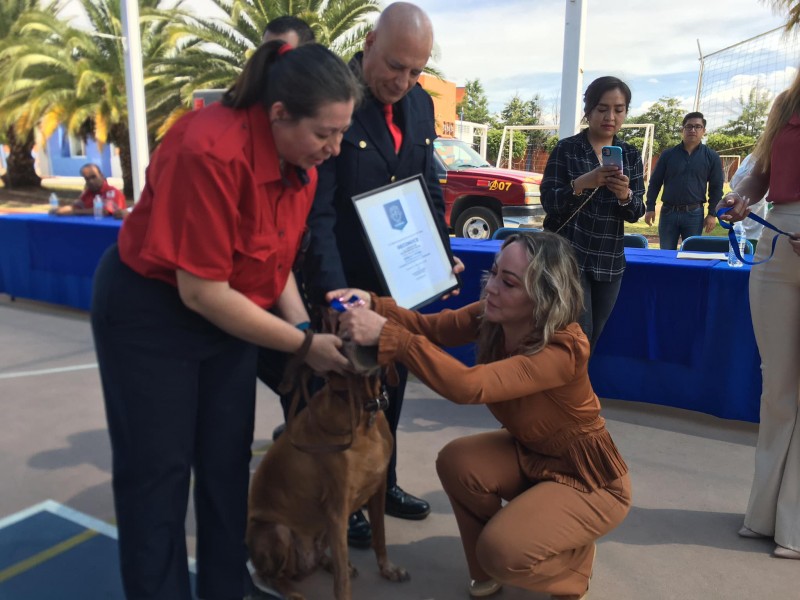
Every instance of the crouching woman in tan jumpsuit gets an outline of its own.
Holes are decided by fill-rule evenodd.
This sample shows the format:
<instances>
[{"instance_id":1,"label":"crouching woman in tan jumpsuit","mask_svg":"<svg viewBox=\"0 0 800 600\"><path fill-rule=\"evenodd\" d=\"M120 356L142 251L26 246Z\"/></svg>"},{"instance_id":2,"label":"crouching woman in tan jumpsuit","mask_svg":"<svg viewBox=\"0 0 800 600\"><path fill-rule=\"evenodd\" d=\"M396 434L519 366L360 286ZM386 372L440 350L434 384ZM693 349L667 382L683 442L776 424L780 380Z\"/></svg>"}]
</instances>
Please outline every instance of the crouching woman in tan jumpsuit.
<instances>
[{"instance_id":1,"label":"crouching woman in tan jumpsuit","mask_svg":"<svg viewBox=\"0 0 800 600\"><path fill-rule=\"evenodd\" d=\"M438 394L458 404L486 404L503 429L456 439L441 449L436 468L457 520L471 578L469 592L473 597L490 596L506 584L549 594L560 600L586 598L598 539L624 521L632 501L628 470L610 436L588 377L589 343L577 322L581 313L583 295L576 261L568 243L558 235L544 232L509 236L485 281L482 300L462 308L425 315L400 308L389 298L379 298L359 290L336 290L327 299L356 294L367 300L365 308L352 308L342 315L340 329L361 345L378 345L379 362L385 365L398 360ZM477 365L469 368L439 348L474 342L477 347Z\"/></svg>"}]
</instances>

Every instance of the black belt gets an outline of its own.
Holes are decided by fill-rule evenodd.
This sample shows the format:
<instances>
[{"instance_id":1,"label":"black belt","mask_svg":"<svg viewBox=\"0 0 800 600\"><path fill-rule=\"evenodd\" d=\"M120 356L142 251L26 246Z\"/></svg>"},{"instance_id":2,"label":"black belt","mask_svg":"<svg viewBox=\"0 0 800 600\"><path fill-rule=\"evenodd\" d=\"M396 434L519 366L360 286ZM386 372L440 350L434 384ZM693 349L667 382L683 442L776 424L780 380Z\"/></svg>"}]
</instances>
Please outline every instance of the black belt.
<instances>
[{"instance_id":1,"label":"black belt","mask_svg":"<svg viewBox=\"0 0 800 600\"><path fill-rule=\"evenodd\" d=\"M702 207L702 203L693 203L695 204L678 205L674 205L664 204L662 210L665 208L669 209L669 211L682 212L688 212Z\"/></svg>"}]
</instances>

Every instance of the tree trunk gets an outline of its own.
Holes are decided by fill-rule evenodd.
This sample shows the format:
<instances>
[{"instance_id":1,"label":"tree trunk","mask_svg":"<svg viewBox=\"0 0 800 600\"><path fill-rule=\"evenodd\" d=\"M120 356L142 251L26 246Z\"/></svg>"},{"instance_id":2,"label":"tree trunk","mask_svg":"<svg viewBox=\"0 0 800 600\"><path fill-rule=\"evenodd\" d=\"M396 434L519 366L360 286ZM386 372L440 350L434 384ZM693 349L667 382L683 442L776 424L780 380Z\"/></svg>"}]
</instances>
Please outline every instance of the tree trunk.
<instances>
[{"instance_id":1,"label":"tree trunk","mask_svg":"<svg viewBox=\"0 0 800 600\"><path fill-rule=\"evenodd\" d=\"M121 166L123 181L123 192L127 198L133 198L135 202L137 199L132 197L134 193L133 186L130 141L127 125L121 123L117 123L111 127L109 139L116 145L119 150L120 166Z\"/></svg>"},{"instance_id":2,"label":"tree trunk","mask_svg":"<svg viewBox=\"0 0 800 600\"><path fill-rule=\"evenodd\" d=\"M34 136L32 131L22 138L18 137L13 127L9 127L6 136L10 151L7 161L7 171L2 178L6 187L10 188L33 187L40 187L41 179L37 174L34 167L34 159L31 153L34 145Z\"/></svg>"}]
</instances>

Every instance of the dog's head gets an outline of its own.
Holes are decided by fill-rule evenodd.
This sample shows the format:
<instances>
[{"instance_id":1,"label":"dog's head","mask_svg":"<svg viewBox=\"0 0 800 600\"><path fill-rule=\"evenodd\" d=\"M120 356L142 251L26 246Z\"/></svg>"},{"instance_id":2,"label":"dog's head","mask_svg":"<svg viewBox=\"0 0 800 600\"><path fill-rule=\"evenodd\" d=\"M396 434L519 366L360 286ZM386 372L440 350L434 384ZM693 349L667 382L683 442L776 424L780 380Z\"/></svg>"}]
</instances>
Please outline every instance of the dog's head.
<instances>
[{"instance_id":1,"label":"dog's head","mask_svg":"<svg viewBox=\"0 0 800 600\"><path fill-rule=\"evenodd\" d=\"M342 352L352 363L354 374L367 377L379 374L381 368L378 363L377 355L378 349L376 346L364 346L357 344L347 338L342 338L343 343ZM339 334L339 313L333 309L323 308L322 326L321 328L323 333L330 333Z\"/></svg>"}]
</instances>

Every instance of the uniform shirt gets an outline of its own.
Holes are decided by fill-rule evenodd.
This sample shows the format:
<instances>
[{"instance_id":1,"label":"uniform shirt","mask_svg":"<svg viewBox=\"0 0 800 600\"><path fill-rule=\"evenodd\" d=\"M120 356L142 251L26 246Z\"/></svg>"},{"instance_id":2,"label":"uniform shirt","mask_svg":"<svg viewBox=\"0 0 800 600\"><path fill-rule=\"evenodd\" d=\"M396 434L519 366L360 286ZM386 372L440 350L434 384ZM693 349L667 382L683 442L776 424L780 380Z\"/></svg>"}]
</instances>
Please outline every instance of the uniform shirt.
<instances>
[{"instance_id":1,"label":"uniform shirt","mask_svg":"<svg viewBox=\"0 0 800 600\"><path fill-rule=\"evenodd\" d=\"M614 137L613 144L623 149L623 173L630 179L629 186L633 193L631 201L625 206L620 206L617 197L605 186L599 187L593 197L582 208L581 205L591 193L591 189L586 190L580 195L575 195L571 186L574 180L601 165L584 129L580 134L560 140L548 159L540 188L542 205L548 216L553 215L562 221L568 219L578 209L578 213L558 232L572 243L581 272L592 273L596 281L612 281L621 277L625 267L623 238L624 232L624 221L635 223L644 213L644 193L643 166L640 153L635 147Z\"/></svg>"},{"instance_id":2,"label":"uniform shirt","mask_svg":"<svg viewBox=\"0 0 800 600\"><path fill-rule=\"evenodd\" d=\"M236 111L216 103L201 110L188 113L171 128L155 153L147 171L146 184L136 208L124 222L119 238L120 256L125 263L140 274L176 285L176 270L181 269L203 279L226 282L263 308L271 307L283 291L299 247L316 186L316 170L304 171L290 168L288 178L282 175L268 117L261 104Z\"/></svg>"},{"instance_id":3,"label":"uniform shirt","mask_svg":"<svg viewBox=\"0 0 800 600\"><path fill-rule=\"evenodd\" d=\"M800 152L800 115L795 114L789 120L785 126L778 132L773 141L771 149L771 159L768 200L774 204L787 204L800 201L800 169L798 169L798 152Z\"/></svg>"},{"instance_id":4,"label":"uniform shirt","mask_svg":"<svg viewBox=\"0 0 800 600\"><path fill-rule=\"evenodd\" d=\"M378 359L382 366L398 360L429 387L446 398L458 404L484 404L515 439L520 467L531 481L550 480L586 491L604 487L625 474L628 470L600 416L600 404L588 378L589 341L576 322L554 334L549 344L533 355L513 355L500 360L468 367L442 350L439 346L456 346L475 341L483 308L480 302L459 309L424 315L398 307L392 299L372 296L374 309L388 318L379 337Z\"/></svg>"},{"instance_id":5,"label":"uniform shirt","mask_svg":"<svg viewBox=\"0 0 800 600\"><path fill-rule=\"evenodd\" d=\"M403 98L393 105L395 120L402 132L402 144L399 154L395 150L393 140L386 123L383 105L374 98L365 85L365 98L353 114L351 126L344 134L339 155L328 159L319 168L319 186L308 222L311 237L309 250L304 263L304 284L312 302L321 302L328 291L345 287L355 287L389 294L381 275L373 263L365 232L352 200L354 196L418 174L423 176L431 198L434 217L444 244L449 243L445 218L444 199L435 168L433 142L436 136L433 104L430 95L417 84ZM362 53L358 53L350 62L351 69L360 77Z\"/></svg>"},{"instance_id":6,"label":"uniform shirt","mask_svg":"<svg viewBox=\"0 0 800 600\"><path fill-rule=\"evenodd\" d=\"M702 143L690 154L686 151L683 142L661 153L651 176L647 192L647 211L655 211L657 197L663 185L662 203L667 206L681 206L708 203L707 215L714 216L715 208L722 197L724 178L720 158L717 152Z\"/></svg>"},{"instance_id":7,"label":"uniform shirt","mask_svg":"<svg viewBox=\"0 0 800 600\"><path fill-rule=\"evenodd\" d=\"M126 200L122 192L109 184L105 179L102 186L98 192L94 192L86 188L80 196L79 201L85 209L93 209L93 203L95 195L100 195L103 200L104 209L105 213L113 215L116 210L126 210L127 207Z\"/></svg>"}]
</instances>

